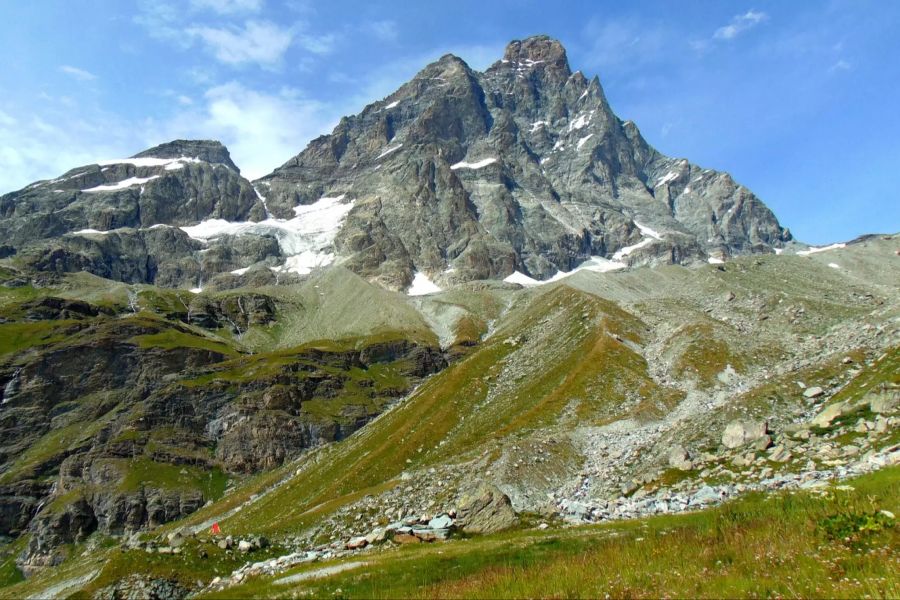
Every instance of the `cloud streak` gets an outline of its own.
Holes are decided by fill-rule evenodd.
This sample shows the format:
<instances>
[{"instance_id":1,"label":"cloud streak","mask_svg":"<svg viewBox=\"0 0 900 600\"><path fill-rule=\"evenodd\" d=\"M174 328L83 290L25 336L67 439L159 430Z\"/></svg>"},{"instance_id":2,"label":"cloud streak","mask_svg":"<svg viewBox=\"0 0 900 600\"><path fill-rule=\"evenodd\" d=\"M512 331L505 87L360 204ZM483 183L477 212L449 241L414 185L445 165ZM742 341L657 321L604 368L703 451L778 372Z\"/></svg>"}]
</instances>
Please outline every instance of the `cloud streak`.
<instances>
[{"instance_id":1,"label":"cloud streak","mask_svg":"<svg viewBox=\"0 0 900 600\"><path fill-rule=\"evenodd\" d=\"M271 67L280 63L285 53L292 44L295 36L294 32L267 21L248 21L243 28L233 27L192 27L184 30L188 36L201 40L212 55L220 62L234 66L240 66L253 63L266 67Z\"/></svg>"},{"instance_id":2,"label":"cloud streak","mask_svg":"<svg viewBox=\"0 0 900 600\"><path fill-rule=\"evenodd\" d=\"M716 29L713 35L713 39L724 41L732 40L744 32L749 30L764 22L769 18L767 14L763 12L751 9L745 13L734 16L729 24Z\"/></svg>"},{"instance_id":3,"label":"cloud streak","mask_svg":"<svg viewBox=\"0 0 900 600\"><path fill-rule=\"evenodd\" d=\"M96 80L98 77L94 74L86 70L68 65L60 65L59 70L69 76L77 80L85 82Z\"/></svg>"}]
</instances>

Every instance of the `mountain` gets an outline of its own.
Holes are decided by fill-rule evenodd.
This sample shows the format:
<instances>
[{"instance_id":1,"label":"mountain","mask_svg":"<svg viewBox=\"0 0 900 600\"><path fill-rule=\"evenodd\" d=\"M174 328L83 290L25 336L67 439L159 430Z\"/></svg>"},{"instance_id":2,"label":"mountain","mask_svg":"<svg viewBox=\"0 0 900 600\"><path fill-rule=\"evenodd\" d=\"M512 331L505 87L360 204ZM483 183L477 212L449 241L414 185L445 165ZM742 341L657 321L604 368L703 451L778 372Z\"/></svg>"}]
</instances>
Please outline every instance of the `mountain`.
<instances>
[{"instance_id":1,"label":"mountain","mask_svg":"<svg viewBox=\"0 0 900 600\"><path fill-rule=\"evenodd\" d=\"M509 44L503 59L479 74L453 56L442 57L386 99L349 118L272 174L250 183L219 142L177 140L122 159L81 167L0 197L0 597L487 597L638 595L855 595L845 560L873 596L892 596L896 569L883 553L900 542L894 516L900 508L900 235L872 235L817 249L797 244L758 199L728 176L662 156L610 111L598 82L571 72L560 43L537 36Z\"/></svg>"},{"instance_id":2,"label":"mountain","mask_svg":"<svg viewBox=\"0 0 900 600\"><path fill-rule=\"evenodd\" d=\"M332 134L315 139L304 151L258 182L274 214L288 218L292 207L316 202L321 196L343 196L356 202L334 244L351 269L395 287L405 287L419 271L441 283L505 277L517 271L542 281L597 256L631 264L650 262L679 262L755 252L768 252L792 239L768 208L748 190L727 175L663 156L648 145L634 123L620 121L612 112L597 78L589 80L580 72L572 73L560 42L540 36L510 43L502 59L480 74L456 56L445 55L387 98L340 122Z\"/></svg>"},{"instance_id":3,"label":"mountain","mask_svg":"<svg viewBox=\"0 0 900 600\"><path fill-rule=\"evenodd\" d=\"M612 112L598 80L571 72L564 48L555 40L540 36L510 43L502 59L480 74L454 55L443 56L385 99L342 121L331 134L314 139L304 151L253 184L242 178L225 148L216 142L179 140L141 152L131 158L77 168L52 181L39 182L0 198L0 233L5 236L4 254L18 253L38 270L60 272L85 271L125 282L153 283L169 287L202 288L222 274L214 284L225 287L256 265L288 278L336 262L391 289L406 289L418 276L443 286L479 279L546 280L585 265L602 271L631 265L715 260L784 247L792 237L758 198L727 175L662 155L647 144L634 123L621 121Z\"/></svg>"}]
</instances>

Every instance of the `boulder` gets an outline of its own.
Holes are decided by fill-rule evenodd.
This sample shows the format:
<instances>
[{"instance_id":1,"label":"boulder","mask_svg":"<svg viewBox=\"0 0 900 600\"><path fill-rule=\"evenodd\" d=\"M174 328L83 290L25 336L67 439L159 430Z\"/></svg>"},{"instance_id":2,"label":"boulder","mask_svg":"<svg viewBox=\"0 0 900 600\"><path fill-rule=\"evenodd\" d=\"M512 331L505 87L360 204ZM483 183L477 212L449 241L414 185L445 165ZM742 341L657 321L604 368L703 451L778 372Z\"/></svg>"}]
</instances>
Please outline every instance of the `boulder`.
<instances>
[{"instance_id":1,"label":"boulder","mask_svg":"<svg viewBox=\"0 0 900 600\"><path fill-rule=\"evenodd\" d=\"M767 421L756 421L734 420L727 425L723 434L722 442L725 447L731 449L740 447L757 440L768 433Z\"/></svg>"},{"instance_id":2,"label":"boulder","mask_svg":"<svg viewBox=\"0 0 900 600\"><path fill-rule=\"evenodd\" d=\"M431 529L443 529L450 528L453 524L453 520L448 514L442 514L428 521L428 527Z\"/></svg>"},{"instance_id":3,"label":"boulder","mask_svg":"<svg viewBox=\"0 0 900 600\"><path fill-rule=\"evenodd\" d=\"M845 414L851 410L851 408L846 402L839 402L827 406L817 415L810 422L812 426L823 428L828 427L837 418Z\"/></svg>"},{"instance_id":4,"label":"boulder","mask_svg":"<svg viewBox=\"0 0 900 600\"><path fill-rule=\"evenodd\" d=\"M352 550L361 549L368 545L368 541L366 537L354 537L349 540L345 545L345 549Z\"/></svg>"},{"instance_id":5,"label":"boulder","mask_svg":"<svg viewBox=\"0 0 900 600\"><path fill-rule=\"evenodd\" d=\"M518 519L512 507L509 497L493 485L483 485L474 491L463 496L459 504L457 520L463 532L483 534L495 532L510 528L517 523Z\"/></svg>"},{"instance_id":6,"label":"boulder","mask_svg":"<svg viewBox=\"0 0 900 600\"><path fill-rule=\"evenodd\" d=\"M866 400L868 401L871 411L875 413L882 414L889 413L895 411L900 403L900 391L896 390L887 390L877 393L872 393L866 396Z\"/></svg>"},{"instance_id":7,"label":"boulder","mask_svg":"<svg viewBox=\"0 0 900 600\"><path fill-rule=\"evenodd\" d=\"M671 467L681 470L686 471L693 469L693 464L687 451L682 446L678 445L669 450L668 462Z\"/></svg>"},{"instance_id":8,"label":"boulder","mask_svg":"<svg viewBox=\"0 0 900 600\"><path fill-rule=\"evenodd\" d=\"M824 394L824 390L821 387L816 386L810 387L806 389L803 393L804 398L811 399L818 398Z\"/></svg>"},{"instance_id":9,"label":"boulder","mask_svg":"<svg viewBox=\"0 0 900 600\"><path fill-rule=\"evenodd\" d=\"M254 548L250 541L246 540L240 540L238 544L238 549L242 552L249 552Z\"/></svg>"}]
</instances>

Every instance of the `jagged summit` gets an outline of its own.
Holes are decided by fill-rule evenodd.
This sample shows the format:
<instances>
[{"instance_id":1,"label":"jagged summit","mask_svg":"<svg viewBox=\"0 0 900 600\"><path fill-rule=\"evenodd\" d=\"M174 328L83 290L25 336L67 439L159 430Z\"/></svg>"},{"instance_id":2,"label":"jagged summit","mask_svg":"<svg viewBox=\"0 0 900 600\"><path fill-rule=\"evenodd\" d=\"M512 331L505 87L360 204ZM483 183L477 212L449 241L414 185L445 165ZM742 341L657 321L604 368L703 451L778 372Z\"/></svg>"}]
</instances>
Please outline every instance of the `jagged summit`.
<instances>
[{"instance_id":1,"label":"jagged summit","mask_svg":"<svg viewBox=\"0 0 900 600\"><path fill-rule=\"evenodd\" d=\"M272 213L287 217L294 206L342 194L357 201L334 243L346 266L391 287L405 288L418 272L444 284L473 279L515 276L521 281L544 280L587 263L609 269L644 263L719 260L741 253L771 251L791 238L761 201L727 175L663 156L648 145L634 124L621 122L609 106L598 78L571 71L563 44L545 35L510 42L502 58L481 74L450 54L428 66L383 101L369 105L358 115L344 119L331 134L314 140L309 147L257 183L268 190L267 202Z\"/></svg>"},{"instance_id":2,"label":"jagged summit","mask_svg":"<svg viewBox=\"0 0 900 600\"><path fill-rule=\"evenodd\" d=\"M565 48L559 41L544 35L539 35L520 40L514 40L507 45L502 62L531 64L532 65L543 64L545 68L553 68L561 71L567 76L571 74Z\"/></svg>"},{"instance_id":3,"label":"jagged summit","mask_svg":"<svg viewBox=\"0 0 900 600\"><path fill-rule=\"evenodd\" d=\"M194 158L214 164L222 164L240 174L240 169L235 165L230 156L228 149L220 142L216 140L186 140L180 139L164 143L135 154L132 158L152 157L157 158L170 158L174 159L183 157Z\"/></svg>"}]
</instances>

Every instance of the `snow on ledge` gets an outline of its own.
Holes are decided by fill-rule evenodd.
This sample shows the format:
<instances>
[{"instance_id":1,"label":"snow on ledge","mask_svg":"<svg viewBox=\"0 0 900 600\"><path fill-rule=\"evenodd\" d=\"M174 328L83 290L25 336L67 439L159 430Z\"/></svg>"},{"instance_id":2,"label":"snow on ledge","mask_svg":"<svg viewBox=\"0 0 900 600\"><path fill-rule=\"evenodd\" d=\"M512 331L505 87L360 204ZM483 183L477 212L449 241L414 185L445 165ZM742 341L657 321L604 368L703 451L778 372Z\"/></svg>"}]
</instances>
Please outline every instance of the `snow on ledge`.
<instances>
[{"instance_id":1,"label":"snow on ledge","mask_svg":"<svg viewBox=\"0 0 900 600\"><path fill-rule=\"evenodd\" d=\"M708 256L707 262L710 264L724 264L724 260L720 258L710 256L709 258Z\"/></svg>"},{"instance_id":2,"label":"snow on ledge","mask_svg":"<svg viewBox=\"0 0 900 600\"><path fill-rule=\"evenodd\" d=\"M450 166L451 170L454 170L466 168L469 169L480 169L496 162L497 162L497 158L488 158L472 163L462 161Z\"/></svg>"},{"instance_id":3,"label":"snow on ledge","mask_svg":"<svg viewBox=\"0 0 900 600\"><path fill-rule=\"evenodd\" d=\"M625 257L629 255L633 252L650 244L653 243L654 239L650 237L645 237L642 241L638 243L631 246L627 246L622 248L615 252L613 256L613 260L618 261Z\"/></svg>"},{"instance_id":4,"label":"snow on ledge","mask_svg":"<svg viewBox=\"0 0 900 600\"><path fill-rule=\"evenodd\" d=\"M110 191L120 190L137 185L141 185L160 177L159 175L145 178L132 177L113 184L101 185L91 188L80 190L83 192L90 193Z\"/></svg>"},{"instance_id":5,"label":"snow on ledge","mask_svg":"<svg viewBox=\"0 0 900 600\"><path fill-rule=\"evenodd\" d=\"M435 284L423 273L417 271L414 276L413 281L406 293L410 296L421 296L436 293L443 290Z\"/></svg>"},{"instance_id":6,"label":"snow on ledge","mask_svg":"<svg viewBox=\"0 0 900 600\"><path fill-rule=\"evenodd\" d=\"M846 243L836 243L828 246L822 247L811 247L807 250L799 251L798 250L797 255L805 256L817 253L838 249L842 249L846 247Z\"/></svg>"},{"instance_id":7,"label":"snow on ledge","mask_svg":"<svg viewBox=\"0 0 900 600\"><path fill-rule=\"evenodd\" d=\"M642 235L657 239L658 240L662 240L662 236L655 230L636 221L633 221L640 231L641 231Z\"/></svg>"},{"instance_id":8,"label":"snow on ledge","mask_svg":"<svg viewBox=\"0 0 900 600\"><path fill-rule=\"evenodd\" d=\"M396 146L390 147L386 149L377 156L376 159L377 160L400 149L401 148L403 144L401 143Z\"/></svg>"},{"instance_id":9,"label":"snow on ledge","mask_svg":"<svg viewBox=\"0 0 900 600\"><path fill-rule=\"evenodd\" d=\"M517 284L527 287L531 287L556 282L568 277L580 271L587 271L603 273L621 270L628 267L625 263L607 259L599 256L591 256L588 260L584 261L571 271L559 271L552 277L545 281L538 280L517 271L503 279L504 282Z\"/></svg>"}]
</instances>

